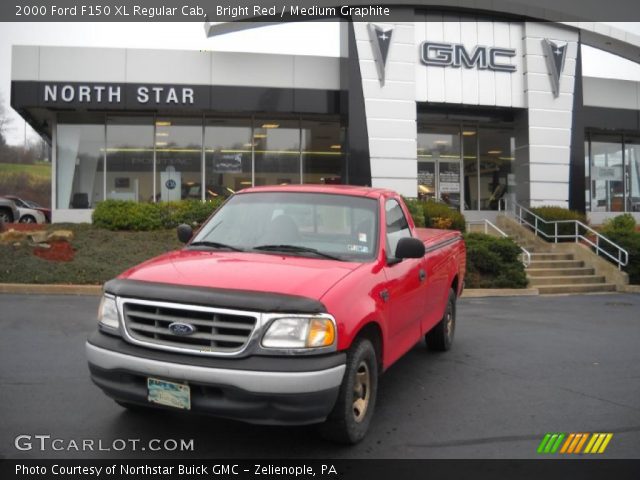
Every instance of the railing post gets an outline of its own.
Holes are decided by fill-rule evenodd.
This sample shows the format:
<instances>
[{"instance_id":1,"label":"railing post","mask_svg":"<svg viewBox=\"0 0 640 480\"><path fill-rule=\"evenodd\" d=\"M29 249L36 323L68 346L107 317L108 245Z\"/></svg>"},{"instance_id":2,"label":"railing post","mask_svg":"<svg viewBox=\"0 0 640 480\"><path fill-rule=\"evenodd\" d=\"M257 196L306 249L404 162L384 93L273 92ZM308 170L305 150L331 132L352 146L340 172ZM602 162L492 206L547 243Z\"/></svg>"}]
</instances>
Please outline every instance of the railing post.
<instances>
[{"instance_id":1,"label":"railing post","mask_svg":"<svg viewBox=\"0 0 640 480\"><path fill-rule=\"evenodd\" d=\"M554 224L554 237L555 243L558 243L558 224L556 221Z\"/></svg>"},{"instance_id":2,"label":"railing post","mask_svg":"<svg viewBox=\"0 0 640 480\"><path fill-rule=\"evenodd\" d=\"M599 257L600 252L599 241L600 236L598 234L596 237L596 253Z\"/></svg>"},{"instance_id":3,"label":"railing post","mask_svg":"<svg viewBox=\"0 0 640 480\"><path fill-rule=\"evenodd\" d=\"M579 226L577 222L575 222L575 242L578 243L578 238Z\"/></svg>"},{"instance_id":4,"label":"railing post","mask_svg":"<svg viewBox=\"0 0 640 480\"><path fill-rule=\"evenodd\" d=\"M618 269L621 270L621 251L618 247Z\"/></svg>"},{"instance_id":5,"label":"railing post","mask_svg":"<svg viewBox=\"0 0 640 480\"><path fill-rule=\"evenodd\" d=\"M538 219L536 216L535 221L535 233L537 237L538 235Z\"/></svg>"}]
</instances>

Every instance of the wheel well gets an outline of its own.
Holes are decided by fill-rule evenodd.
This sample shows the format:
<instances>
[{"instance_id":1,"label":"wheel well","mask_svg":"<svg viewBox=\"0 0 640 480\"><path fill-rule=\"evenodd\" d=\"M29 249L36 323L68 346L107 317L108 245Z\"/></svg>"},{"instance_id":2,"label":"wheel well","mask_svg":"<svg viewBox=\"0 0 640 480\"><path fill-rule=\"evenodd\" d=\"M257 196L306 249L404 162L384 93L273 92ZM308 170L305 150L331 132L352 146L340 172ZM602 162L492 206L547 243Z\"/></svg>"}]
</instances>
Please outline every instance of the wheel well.
<instances>
[{"instance_id":1,"label":"wheel well","mask_svg":"<svg viewBox=\"0 0 640 480\"><path fill-rule=\"evenodd\" d=\"M13 217L13 213L10 208L4 207L0 207L0 212L4 212L8 214L9 218L11 218L12 220L16 220Z\"/></svg>"},{"instance_id":2,"label":"wheel well","mask_svg":"<svg viewBox=\"0 0 640 480\"><path fill-rule=\"evenodd\" d=\"M453 280L451 286L451 287L454 291L457 297L459 291L458 288L459 284L459 280L458 275L456 275Z\"/></svg>"},{"instance_id":3,"label":"wheel well","mask_svg":"<svg viewBox=\"0 0 640 480\"><path fill-rule=\"evenodd\" d=\"M371 341L375 349L378 362L378 371L382 372L383 364L382 360L383 358L383 340L381 328L378 324L374 322L370 322L361 328L355 338L356 339L362 338L366 338Z\"/></svg>"}]
</instances>

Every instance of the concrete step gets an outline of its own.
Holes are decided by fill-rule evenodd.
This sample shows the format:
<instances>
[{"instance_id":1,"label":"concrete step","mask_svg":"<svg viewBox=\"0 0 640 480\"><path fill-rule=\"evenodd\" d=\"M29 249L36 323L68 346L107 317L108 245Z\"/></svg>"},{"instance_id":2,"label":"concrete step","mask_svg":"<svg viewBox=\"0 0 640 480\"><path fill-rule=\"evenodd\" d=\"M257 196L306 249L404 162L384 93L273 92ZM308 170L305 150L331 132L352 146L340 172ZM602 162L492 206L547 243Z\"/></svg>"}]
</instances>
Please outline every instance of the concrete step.
<instances>
[{"instance_id":1,"label":"concrete step","mask_svg":"<svg viewBox=\"0 0 640 480\"><path fill-rule=\"evenodd\" d=\"M537 252L532 254L532 261L555 260L574 260L573 254L569 253L561 253L541 252Z\"/></svg>"},{"instance_id":2,"label":"concrete step","mask_svg":"<svg viewBox=\"0 0 640 480\"><path fill-rule=\"evenodd\" d=\"M588 284L566 285L556 285L540 286L536 287L540 294L560 294L581 293L616 292L616 284L602 283L604 284Z\"/></svg>"},{"instance_id":3,"label":"concrete step","mask_svg":"<svg viewBox=\"0 0 640 480\"><path fill-rule=\"evenodd\" d=\"M531 287L553 285L562 285L593 284L602 284L606 282L604 276L596 275L566 275L562 276L547 276L529 277L529 284Z\"/></svg>"},{"instance_id":4,"label":"concrete step","mask_svg":"<svg viewBox=\"0 0 640 480\"><path fill-rule=\"evenodd\" d=\"M579 260L541 260L539 261L532 258L530 268L536 269L545 268L578 268L584 266L584 262Z\"/></svg>"},{"instance_id":5,"label":"concrete step","mask_svg":"<svg viewBox=\"0 0 640 480\"><path fill-rule=\"evenodd\" d=\"M575 276L592 275L595 273L595 269L590 267L566 268L559 269L557 268L536 268L530 266L526 271L527 275L532 278L538 277L555 276Z\"/></svg>"}]
</instances>

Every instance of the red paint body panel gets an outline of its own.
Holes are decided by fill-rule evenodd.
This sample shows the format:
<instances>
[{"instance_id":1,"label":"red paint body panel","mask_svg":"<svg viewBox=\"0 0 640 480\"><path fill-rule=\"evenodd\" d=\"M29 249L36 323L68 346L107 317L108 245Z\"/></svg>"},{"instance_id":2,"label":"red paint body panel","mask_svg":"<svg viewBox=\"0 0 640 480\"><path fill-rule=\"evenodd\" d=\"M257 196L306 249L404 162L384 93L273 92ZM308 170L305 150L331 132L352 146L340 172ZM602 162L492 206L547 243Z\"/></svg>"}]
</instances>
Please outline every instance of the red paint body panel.
<instances>
[{"instance_id":1,"label":"red paint body panel","mask_svg":"<svg viewBox=\"0 0 640 480\"><path fill-rule=\"evenodd\" d=\"M411 348L442 318L450 289L455 286L458 295L462 292L466 261L465 245L459 232L433 229L416 229L402 198L390 190L338 185L289 185L285 186L257 187L241 191L238 195L255 192L305 192L370 197L379 200L380 210L379 250L375 260L366 263L344 262L318 258L243 252L182 250L162 255L125 272L118 278L183 285L282 293L308 297L321 301L336 320L338 332L338 350L347 350L363 327L374 323L381 333L383 367L387 368ZM395 198L403 208L413 236L423 241L428 251L421 259L406 259L398 263L388 264L385 244L385 201ZM388 300L383 299L382 291L388 294ZM421 281L422 271L426 277Z\"/></svg>"}]
</instances>

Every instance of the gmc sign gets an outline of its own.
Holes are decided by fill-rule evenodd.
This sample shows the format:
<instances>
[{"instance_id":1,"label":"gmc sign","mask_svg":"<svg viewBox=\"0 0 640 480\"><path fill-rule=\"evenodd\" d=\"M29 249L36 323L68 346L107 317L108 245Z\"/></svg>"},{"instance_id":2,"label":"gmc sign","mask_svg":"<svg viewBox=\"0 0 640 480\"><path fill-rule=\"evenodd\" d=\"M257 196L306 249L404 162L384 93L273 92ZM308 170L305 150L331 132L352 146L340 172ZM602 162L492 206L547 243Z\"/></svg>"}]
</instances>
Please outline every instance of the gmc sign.
<instances>
[{"instance_id":1,"label":"gmc sign","mask_svg":"<svg viewBox=\"0 0 640 480\"><path fill-rule=\"evenodd\" d=\"M516 49L507 48L476 46L470 54L463 44L431 42L423 42L421 45L421 62L428 66L435 66L459 68L462 67L470 69L475 68L482 70L489 70L501 72L516 72L516 66L509 63L509 58L516 56Z\"/></svg>"}]
</instances>

